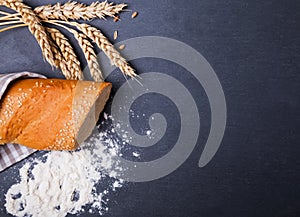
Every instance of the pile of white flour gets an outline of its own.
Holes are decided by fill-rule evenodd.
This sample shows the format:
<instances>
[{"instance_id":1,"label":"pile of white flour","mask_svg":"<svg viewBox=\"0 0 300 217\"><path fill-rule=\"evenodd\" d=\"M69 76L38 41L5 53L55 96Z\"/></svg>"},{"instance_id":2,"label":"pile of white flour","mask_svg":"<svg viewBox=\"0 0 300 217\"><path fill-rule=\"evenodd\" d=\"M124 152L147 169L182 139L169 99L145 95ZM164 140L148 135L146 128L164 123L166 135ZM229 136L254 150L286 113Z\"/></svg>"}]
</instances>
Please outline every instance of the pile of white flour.
<instances>
[{"instance_id":1,"label":"pile of white flour","mask_svg":"<svg viewBox=\"0 0 300 217\"><path fill-rule=\"evenodd\" d=\"M116 141L109 137L107 133L100 133L100 135L94 135L83 145L79 151L70 152L64 151L55 151L47 153L43 158L32 162L28 162L19 170L21 182L12 185L6 194L6 202L5 206L8 213L17 216L30 216L34 217L47 216L65 217L68 213L75 214L85 211L102 213L108 210L106 203L108 193L123 185L123 181L116 178L122 169L119 167L117 158L120 150ZM104 188L101 184L101 190L97 189L96 185L106 179L110 179L110 183L105 183Z\"/></svg>"}]
</instances>

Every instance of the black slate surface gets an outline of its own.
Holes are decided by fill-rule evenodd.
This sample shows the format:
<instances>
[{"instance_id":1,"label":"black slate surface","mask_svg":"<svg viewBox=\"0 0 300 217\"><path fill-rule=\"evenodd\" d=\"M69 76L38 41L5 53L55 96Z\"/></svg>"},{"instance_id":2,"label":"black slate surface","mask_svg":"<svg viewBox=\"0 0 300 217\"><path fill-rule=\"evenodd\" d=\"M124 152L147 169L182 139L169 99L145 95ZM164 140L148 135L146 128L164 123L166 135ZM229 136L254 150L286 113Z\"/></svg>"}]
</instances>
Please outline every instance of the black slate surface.
<instances>
[{"instance_id":1,"label":"black slate surface","mask_svg":"<svg viewBox=\"0 0 300 217\"><path fill-rule=\"evenodd\" d=\"M300 25L300 2L295 0L287 1L266 0L262 1L230 0L190 1L169 0L161 1L133 0L128 2L132 10L139 11L139 16L132 21L129 13L123 13L121 22L114 23L110 18L106 21L92 21L94 25L102 29L104 33L112 39L113 31L117 29L120 33L118 41L140 36L160 36L169 37L186 43L202 54L212 66L222 84L227 104L227 125L222 143L217 153L210 163L203 168L199 168L197 164L209 131L210 121L210 111L206 96L200 84L187 72L167 61L150 58L136 60L132 62L138 72L158 71L179 78L196 98L197 105L203 118L201 125L201 133L196 147L186 162L170 175L150 182L130 183L113 194L109 204L110 210L105 216L120 216L124 217L139 216L205 217L228 216L250 217L254 216L271 217L300 216L300 186L299 135L300 107L299 103L300 93ZM0 65L1 73L20 71L24 70L42 73L52 77L62 77L58 72L52 72L51 67L43 61L38 45L25 28L0 33ZM20 164L0 173L0 216L9 216L3 208L4 202L4 194L14 181ZM152 105L162 113L170 113L171 103L161 103L162 98L155 98ZM109 79L115 82L115 92L123 76L117 73ZM178 129L174 127L168 131L168 136L171 141L178 133ZM160 156L165 149L157 149L149 157ZM32 6L40 5L41 1L24 1ZM176 126L179 120L175 114L172 124ZM143 123L137 123L136 130L145 127ZM83 214L80 216L93 216L90 214ZM48 0L47 3L55 3Z\"/></svg>"}]
</instances>

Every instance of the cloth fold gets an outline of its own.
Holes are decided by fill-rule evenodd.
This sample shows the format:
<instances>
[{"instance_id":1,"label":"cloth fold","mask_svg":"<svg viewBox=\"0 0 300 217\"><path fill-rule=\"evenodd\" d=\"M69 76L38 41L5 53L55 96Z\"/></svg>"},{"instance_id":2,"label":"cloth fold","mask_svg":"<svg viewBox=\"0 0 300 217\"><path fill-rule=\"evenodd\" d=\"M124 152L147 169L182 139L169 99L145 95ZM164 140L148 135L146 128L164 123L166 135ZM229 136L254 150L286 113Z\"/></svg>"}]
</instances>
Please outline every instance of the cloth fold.
<instances>
[{"instance_id":1,"label":"cloth fold","mask_svg":"<svg viewBox=\"0 0 300 217\"><path fill-rule=\"evenodd\" d=\"M16 163L25 158L31 154L36 151L36 150L28 148L27 147L16 144L8 144L4 145L0 145L0 172L12 165ZM1 104L1 99L10 83L15 80L21 78L27 78L31 77L42 78L47 78L44 76L39 74L28 72L20 72L18 73L0 74L0 102Z\"/></svg>"}]
</instances>

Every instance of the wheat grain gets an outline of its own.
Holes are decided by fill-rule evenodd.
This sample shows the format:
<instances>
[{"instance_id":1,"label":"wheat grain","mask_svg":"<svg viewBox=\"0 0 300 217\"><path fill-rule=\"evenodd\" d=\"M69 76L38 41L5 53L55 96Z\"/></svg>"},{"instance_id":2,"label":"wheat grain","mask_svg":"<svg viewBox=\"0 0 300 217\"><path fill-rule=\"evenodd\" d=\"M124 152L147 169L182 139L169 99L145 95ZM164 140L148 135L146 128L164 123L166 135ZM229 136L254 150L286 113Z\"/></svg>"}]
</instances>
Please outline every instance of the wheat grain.
<instances>
[{"instance_id":1,"label":"wheat grain","mask_svg":"<svg viewBox=\"0 0 300 217\"><path fill-rule=\"evenodd\" d=\"M137 17L138 13L139 12L133 12L131 18L132 16L132 19L136 17Z\"/></svg>"},{"instance_id":2,"label":"wheat grain","mask_svg":"<svg viewBox=\"0 0 300 217\"><path fill-rule=\"evenodd\" d=\"M114 40L116 40L118 36L118 31L116 31L118 30L114 31Z\"/></svg>"},{"instance_id":3,"label":"wheat grain","mask_svg":"<svg viewBox=\"0 0 300 217\"><path fill-rule=\"evenodd\" d=\"M32 34L33 34L37 41L42 51L44 57L52 66L59 67L54 59L53 51L51 49L50 43L47 34L44 27L40 24L40 20L39 19L31 9L30 7L21 2L17 0L0 0L0 4L16 11L20 14L21 18L21 21L28 25L28 28Z\"/></svg>"},{"instance_id":4,"label":"wheat grain","mask_svg":"<svg viewBox=\"0 0 300 217\"><path fill-rule=\"evenodd\" d=\"M86 20L90 20L96 18L105 19L106 16L113 17L120 12L128 5L124 4L119 4L113 5L113 3L109 3L105 1L103 2L94 2L90 5L87 5L72 1L64 4L58 3L51 5L47 5L38 7L34 9L35 12L40 18L45 20L49 19L70 20L68 19L75 20L82 19Z\"/></svg>"},{"instance_id":5,"label":"wheat grain","mask_svg":"<svg viewBox=\"0 0 300 217\"><path fill-rule=\"evenodd\" d=\"M120 18L119 16L114 16L114 20L112 21L117 22L121 19Z\"/></svg>"},{"instance_id":6,"label":"wheat grain","mask_svg":"<svg viewBox=\"0 0 300 217\"><path fill-rule=\"evenodd\" d=\"M59 48L66 63L68 71L68 73L64 73L67 79L77 79L82 80L83 78L83 74L80 65L80 63L75 52L74 52L73 48L66 37L57 29L53 28L47 28L47 30L50 34L51 37L55 42Z\"/></svg>"},{"instance_id":7,"label":"wheat grain","mask_svg":"<svg viewBox=\"0 0 300 217\"><path fill-rule=\"evenodd\" d=\"M125 45L123 44L119 46L119 50L123 50L125 47Z\"/></svg>"},{"instance_id":8,"label":"wheat grain","mask_svg":"<svg viewBox=\"0 0 300 217\"><path fill-rule=\"evenodd\" d=\"M124 57L121 56L121 55L108 40L102 33L101 31L94 27L90 25L84 23L80 24L75 22L69 22L69 24L75 26L95 43L96 43L99 48L107 55L114 65L118 67L124 74L129 76L131 77L135 77L136 75L133 68L128 64Z\"/></svg>"}]
</instances>

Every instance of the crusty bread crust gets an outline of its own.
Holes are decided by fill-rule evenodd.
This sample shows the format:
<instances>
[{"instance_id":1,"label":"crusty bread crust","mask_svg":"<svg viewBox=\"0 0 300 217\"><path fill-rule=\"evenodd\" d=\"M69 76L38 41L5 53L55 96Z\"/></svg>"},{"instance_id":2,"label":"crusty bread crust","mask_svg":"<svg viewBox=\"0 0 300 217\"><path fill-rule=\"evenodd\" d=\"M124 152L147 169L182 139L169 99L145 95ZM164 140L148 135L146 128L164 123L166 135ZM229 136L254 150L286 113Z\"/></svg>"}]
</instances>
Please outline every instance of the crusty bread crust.
<instances>
[{"instance_id":1,"label":"crusty bread crust","mask_svg":"<svg viewBox=\"0 0 300 217\"><path fill-rule=\"evenodd\" d=\"M17 143L32 148L40 150L74 150L90 135L109 96L112 84L104 82L98 83L99 82L54 79L23 79L15 81L11 84L2 99L0 106L0 144L11 143Z\"/></svg>"}]
</instances>

